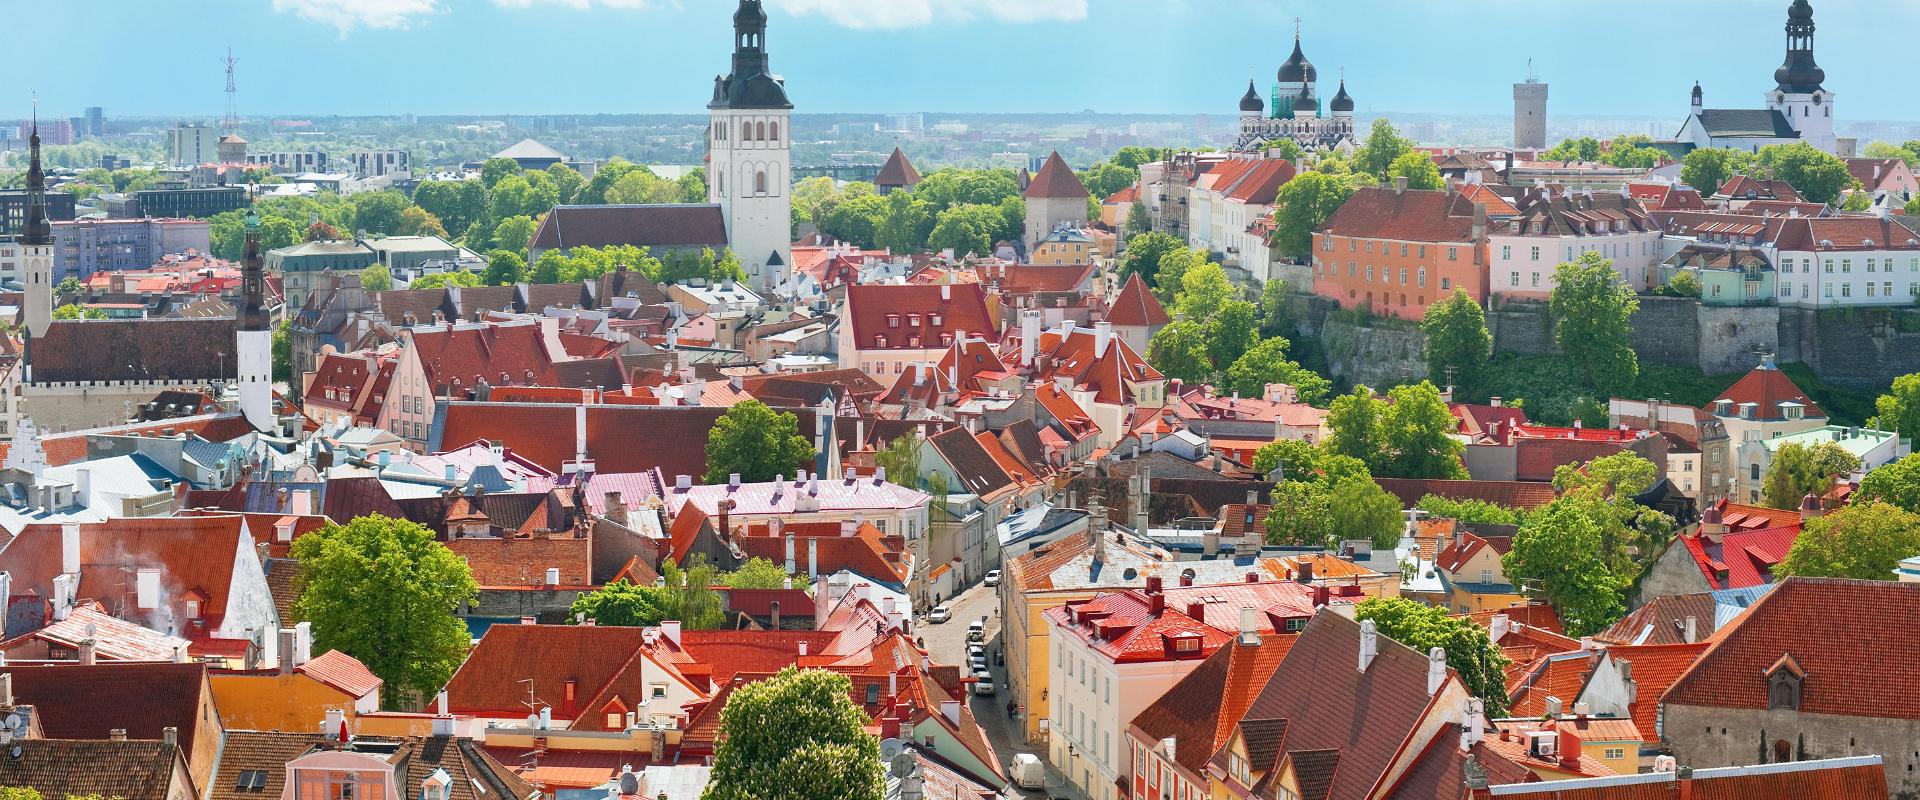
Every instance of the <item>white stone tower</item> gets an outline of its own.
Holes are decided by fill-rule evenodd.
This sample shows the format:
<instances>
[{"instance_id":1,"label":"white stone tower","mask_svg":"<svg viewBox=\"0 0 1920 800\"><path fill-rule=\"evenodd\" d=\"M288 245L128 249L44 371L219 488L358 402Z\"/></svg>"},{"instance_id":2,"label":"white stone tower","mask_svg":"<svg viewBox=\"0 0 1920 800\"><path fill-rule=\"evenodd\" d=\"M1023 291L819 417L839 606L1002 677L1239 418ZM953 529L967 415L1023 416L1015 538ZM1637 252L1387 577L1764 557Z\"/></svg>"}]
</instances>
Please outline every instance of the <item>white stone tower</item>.
<instances>
[{"instance_id":1,"label":"white stone tower","mask_svg":"<svg viewBox=\"0 0 1920 800\"><path fill-rule=\"evenodd\" d=\"M1786 25L1787 49L1785 61L1775 72L1776 89L1765 97L1769 109L1779 110L1804 141L1825 152L1834 153L1837 147L1833 118L1834 95L1823 88L1824 70L1815 62L1813 10L1808 0L1793 0Z\"/></svg>"},{"instance_id":2,"label":"white stone tower","mask_svg":"<svg viewBox=\"0 0 1920 800\"><path fill-rule=\"evenodd\" d=\"M30 159L26 182L28 205L21 239L25 293L25 324L29 337L38 338L44 335L51 321L54 280L54 244L48 212L45 178L41 160L41 140L37 131L37 107L30 137Z\"/></svg>"},{"instance_id":3,"label":"white stone tower","mask_svg":"<svg viewBox=\"0 0 1920 800\"><path fill-rule=\"evenodd\" d=\"M721 206L731 246L754 288L765 291L785 285L791 258L791 104L785 91L783 79L770 72L765 37L768 18L760 0L741 0L734 16L735 46L731 74L716 79L710 110L709 201Z\"/></svg>"},{"instance_id":4,"label":"white stone tower","mask_svg":"<svg viewBox=\"0 0 1920 800\"><path fill-rule=\"evenodd\" d=\"M256 430L275 432L278 426L273 407L271 321L265 302L263 257L260 248L260 218L255 210L249 209L245 222L243 261L243 295L236 319L236 377L238 384L239 408Z\"/></svg>"},{"instance_id":5,"label":"white stone tower","mask_svg":"<svg viewBox=\"0 0 1920 800\"><path fill-rule=\"evenodd\" d=\"M1549 87L1534 74L1530 62L1527 80L1513 85L1514 112L1514 147L1522 149L1544 149L1547 145L1546 125Z\"/></svg>"}]
</instances>

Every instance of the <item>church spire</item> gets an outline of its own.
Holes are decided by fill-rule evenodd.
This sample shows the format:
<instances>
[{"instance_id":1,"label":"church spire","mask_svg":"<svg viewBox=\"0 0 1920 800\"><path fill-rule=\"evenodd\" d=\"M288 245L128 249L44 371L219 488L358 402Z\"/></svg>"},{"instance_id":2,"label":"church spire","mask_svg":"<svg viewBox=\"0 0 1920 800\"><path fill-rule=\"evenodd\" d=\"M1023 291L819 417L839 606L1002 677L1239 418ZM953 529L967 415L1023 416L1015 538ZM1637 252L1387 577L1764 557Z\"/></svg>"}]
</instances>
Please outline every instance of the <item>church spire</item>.
<instances>
[{"instance_id":1,"label":"church spire","mask_svg":"<svg viewBox=\"0 0 1920 800\"><path fill-rule=\"evenodd\" d=\"M41 157L41 141L37 127L37 98L34 102L33 120L31 125L29 166L26 178L26 188L28 195L28 206L21 244L27 246L51 246L53 242L48 212L45 177Z\"/></svg>"},{"instance_id":2,"label":"church spire","mask_svg":"<svg viewBox=\"0 0 1920 800\"><path fill-rule=\"evenodd\" d=\"M1821 91L1825 75L1814 59L1814 34L1816 30L1810 0L1795 0L1789 9L1789 18L1785 27L1787 43L1785 60L1775 74L1779 92L1790 94L1810 94Z\"/></svg>"},{"instance_id":3,"label":"church spire","mask_svg":"<svg viewBox=\"0 0 1920 800\"><path fill-rule=\"evenodd\" d=\"M265 300L263 257L260 248L260 230L261 220L256 210L250 207L244 221L244 239L242 264L243 294L239 317L240 331L269 331L271 324Z\"/></svg>"}]
</instances>

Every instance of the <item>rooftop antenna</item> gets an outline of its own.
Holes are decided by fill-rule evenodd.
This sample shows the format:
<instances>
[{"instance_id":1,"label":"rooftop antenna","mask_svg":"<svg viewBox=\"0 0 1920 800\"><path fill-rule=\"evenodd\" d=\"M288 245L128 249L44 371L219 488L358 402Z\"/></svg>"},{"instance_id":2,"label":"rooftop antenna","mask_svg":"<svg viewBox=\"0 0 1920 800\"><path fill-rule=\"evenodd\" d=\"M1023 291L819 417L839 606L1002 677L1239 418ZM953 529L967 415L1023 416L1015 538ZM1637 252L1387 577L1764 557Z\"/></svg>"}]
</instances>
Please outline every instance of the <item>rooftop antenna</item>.
<instances>
[{"instance_id":1,"label":"rooftop antenna","mask_svg":"<svg viewBox=\"0 0 1920 800\"><path fill-rule=\"evenodd\" d=\"M1301 32L1302 18L1296 17L1294 21L1296 30L1295 33L1297 43L1301 38Z\"/></svg>"},{"instance_id":2,"label":"rooftop antenna","mask_svg":"<svg viewBox=\"0 0 1920 800\"><path fill-rule=\"evenodd\" d=\"M1537 75L1534 68L1534 59L1529 58L1528 62L1526 83L1539 83Z\"/></svg>"},{"instance_id":3,"label":"rooftop antenna","mask_svg":"<svg viewBox=\"0 0 1920 800\"><path fill-rule=\"evenodd\" d=\"M230 46L227 55L224 60L226 81L225 90L227 101L227 107L223 125L226 134L230 135L237 134L238 123L236 99L236 87L234 69L237 60L233 56Z\"/></svg>"}]
</instances>

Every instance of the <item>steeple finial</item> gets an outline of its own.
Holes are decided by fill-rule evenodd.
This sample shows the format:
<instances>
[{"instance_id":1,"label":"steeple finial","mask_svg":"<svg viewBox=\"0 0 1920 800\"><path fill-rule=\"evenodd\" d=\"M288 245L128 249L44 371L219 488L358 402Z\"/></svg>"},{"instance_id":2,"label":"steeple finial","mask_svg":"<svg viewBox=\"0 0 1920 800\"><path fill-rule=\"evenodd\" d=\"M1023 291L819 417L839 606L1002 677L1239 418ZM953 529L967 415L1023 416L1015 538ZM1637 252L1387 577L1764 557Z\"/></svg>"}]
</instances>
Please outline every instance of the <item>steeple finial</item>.
<instances>
[{"instance_id":1,"label":"steeple finial","mask_svg":"<svg viewBox=\"0 0 1920 800\"><path fill-rule=\"evenodd\" d=\"M1295 25L1295 32L1296 44L1301 40L1301 30L1302 20L1299 16L1294 19Z\"/></svg>"},{"instance_id":2,"label":"steeple finial","mask_svg":"<svg viewBox=\"0 0 1920 800\"><path fill-rule=\"evenodd\" d=\"M41 153L41 139L37 129L37 93L34 98L29 141L29 164L26 177L27 203L26 216L20 244L30 246L48 246L53 244L46 193L46 184Z\"/></svg>"}]
</instances>

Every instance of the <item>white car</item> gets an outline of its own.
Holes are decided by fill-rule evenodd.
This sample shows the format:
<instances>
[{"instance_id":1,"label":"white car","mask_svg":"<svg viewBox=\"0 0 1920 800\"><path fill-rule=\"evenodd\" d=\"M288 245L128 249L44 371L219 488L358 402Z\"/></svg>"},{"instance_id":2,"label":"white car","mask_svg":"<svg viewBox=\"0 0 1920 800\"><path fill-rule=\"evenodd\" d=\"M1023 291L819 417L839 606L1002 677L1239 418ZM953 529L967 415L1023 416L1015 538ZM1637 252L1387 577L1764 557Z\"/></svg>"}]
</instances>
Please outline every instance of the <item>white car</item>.
<instances>
[{"instance_id":1,"label":"white car","mask_svg":"<svg viewBox=\"0 0 1920 800\"><path fill-rule=\"evenodd\" d=\"M996 692L996 686L990 673L977 673L972 677L976 677L976 681L973 685L972 691L975 695L988 696L993 696Z\"/></svg>"},{"instance_id":2,"label":"white car","mask_svg":"<svg viewBox=\"0 0 1920 800\"><path fill-rule=\"evenodd\" d=\"M983 646L976 644L970 644L968 647L968 657L971 659L977 658L984 659L986 656L986 652Z\"/></svg>"},{"instance_id":3,"label":"white car","mask_svg":"<svg viewBox=\"0 0 1920 800\"><path fill-rule=\"evenodd\" d=\"M933 608L928 614L927 619L929 623L936 624L943 623L951 619L952 613L948 605L943 603Z\"/></svg>"},{"instance_id":4,"label":"white car","mask_svg":"<svg viewBox=\"0 0 1920 800\"><path fill-rule=\"evenodd\" d=\"M987 661L985 655L975 655L970 657L970 664L972 671L976 674L988 673Z\"/></svg>"},{"instance_id":5,"label":"white car","mask_svg":"<svg viewBox=\"0 0 1920 800\"><path fill-rule=\"evenodd\" d=\"M996 569L988 572L984 577L983 582L986 587L997 587L1000 583L1002 574L1001 571Z\"/></svg>"}]
</instances>

